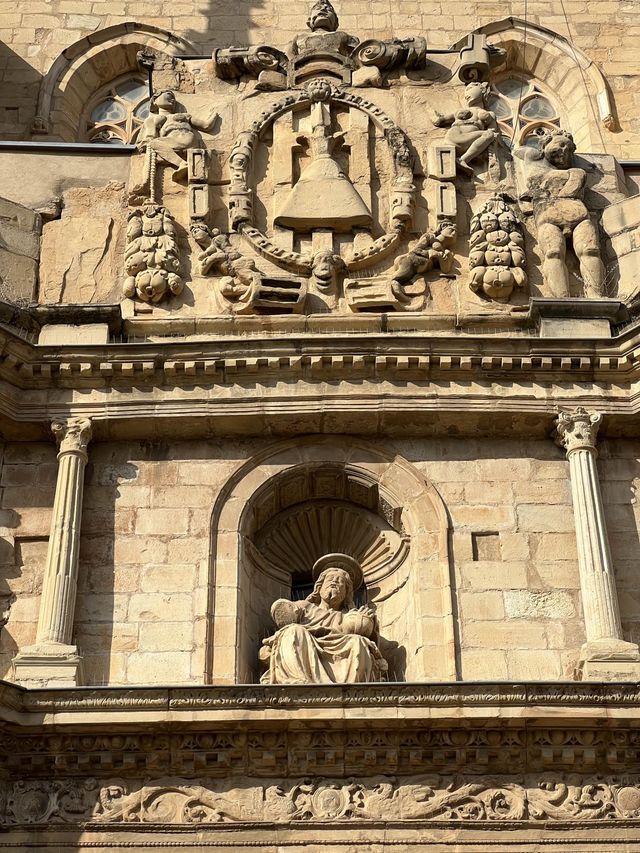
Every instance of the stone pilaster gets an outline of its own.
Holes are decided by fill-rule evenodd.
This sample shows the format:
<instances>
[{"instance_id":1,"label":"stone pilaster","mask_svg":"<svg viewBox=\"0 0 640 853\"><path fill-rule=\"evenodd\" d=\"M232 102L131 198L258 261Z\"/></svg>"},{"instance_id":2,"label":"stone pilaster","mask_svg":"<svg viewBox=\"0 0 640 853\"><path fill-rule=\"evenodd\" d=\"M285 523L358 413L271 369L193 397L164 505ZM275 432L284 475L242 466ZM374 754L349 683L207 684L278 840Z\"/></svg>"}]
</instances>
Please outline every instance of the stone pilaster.
<instances>
[{"instance_id":1,"label":"stone pilaster","mask_svg":"<svg viewBox=\"0 0 640 853\"><path fill-rule=\"evenodd\" d=\"M80 682L81 659L72 641L77 585L79 548L85 466L87 462L87 446L91 438L91 422L84 418L72 418L66 421L54 421L51 428L59 444L58 459L59 463L46 566L44 575L35 645L20 651L14 660L15 681L30 685L52 684L59 685L74 685Z\"/></svg>"},{"instance_id":2,"label":"stone pilaster","mask_svg":"<svg viewBox=\"0 0 640 853\"><path fill-rule=\"evenodd\" d=\"M602 415L579 407L573 412L561 412L556 422L558 443L565 449L569 461L586 640L581 650L579 665L580 676L586 680L634 680L640 677L640 653L637 645L623 640L615 579L611 557L596 462L597 456L596 443Z\"/></svg>"}]
</instances>

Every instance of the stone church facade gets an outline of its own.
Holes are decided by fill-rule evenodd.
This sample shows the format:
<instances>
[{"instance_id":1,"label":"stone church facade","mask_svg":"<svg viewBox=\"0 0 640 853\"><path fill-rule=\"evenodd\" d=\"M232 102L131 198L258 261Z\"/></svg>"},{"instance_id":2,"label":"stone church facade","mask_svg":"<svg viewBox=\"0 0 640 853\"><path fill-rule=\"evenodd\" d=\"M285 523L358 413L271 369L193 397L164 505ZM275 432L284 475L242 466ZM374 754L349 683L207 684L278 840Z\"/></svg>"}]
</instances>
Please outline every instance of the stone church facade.
<instances>
[{"instance_id":1,"label":"stone church facade","mask_svg":"<svg viewBox=\"0 0 640 853\"><path fill-rule=\"evenodd\" d=\"M640 28L634 3L607 0L531 0L527 3L291 0L141 2L36 0L0 7L0 849L11 851L218 849L261 853L369 849L380 853L640 851L640 597L639 536L640 424L637 393L640 259Z\"/></svg>"}]
</instances>

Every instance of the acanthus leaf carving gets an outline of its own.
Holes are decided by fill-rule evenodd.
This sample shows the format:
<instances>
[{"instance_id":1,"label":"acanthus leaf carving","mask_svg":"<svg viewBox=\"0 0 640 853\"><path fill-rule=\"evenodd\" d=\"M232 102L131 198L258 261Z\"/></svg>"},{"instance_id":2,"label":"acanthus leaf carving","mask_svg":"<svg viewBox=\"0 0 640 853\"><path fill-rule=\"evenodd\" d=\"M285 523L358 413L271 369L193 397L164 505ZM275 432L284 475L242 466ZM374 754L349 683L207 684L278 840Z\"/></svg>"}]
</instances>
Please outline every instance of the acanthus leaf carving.
<instances>
[{"instance_id":1,"label":"acanthus leaf carving","mask_svg":"<svg viewBox=\"0 0 640 853\"><path fill-rule=\"evenodd\" d=\"M584 449L595 451L598 432L604 416L597 412L589 412L583 407L578 407L572 412L560 412L556 421L556 442L565 449L568 454L575 450Z\"/></svg>"},{"instance_id":2,"label":"acanthus leaf carving","mask_svg":"<svg viewBox=\"0 0 640 853\"><path fill-rule=\"evenodd\" d=\"M408 824L429 822L455 824L559 821L575 825L640 819L640 786L632 778L592 779L577 776L516 779L505 777L446 777L436 775L401 779L382 776L369 777L358 781L320 778L260 783L254 780L219 782L170 778L144 782L115 779L99 785L95 779L17 782L5 784L6 800L4 826L65 824L118 825L192 826L229 823L276 824L296 822L345 823L363 824L385 820L401 820Z\"/></svg>"},{"instance_id":3,"label":"acanthus leaf carving","mask_svg":"<svg viewBox=\"0 0 640 853\"><path fill-rule=\"evenodd\" d=\"M59 447L59 452L63 453L74 452L86 456L87 448L92 436L92 427L90 419L81 417L75 417L65 420L56 420L52 421L51 428Z\"/></svg>"}]
</instances>

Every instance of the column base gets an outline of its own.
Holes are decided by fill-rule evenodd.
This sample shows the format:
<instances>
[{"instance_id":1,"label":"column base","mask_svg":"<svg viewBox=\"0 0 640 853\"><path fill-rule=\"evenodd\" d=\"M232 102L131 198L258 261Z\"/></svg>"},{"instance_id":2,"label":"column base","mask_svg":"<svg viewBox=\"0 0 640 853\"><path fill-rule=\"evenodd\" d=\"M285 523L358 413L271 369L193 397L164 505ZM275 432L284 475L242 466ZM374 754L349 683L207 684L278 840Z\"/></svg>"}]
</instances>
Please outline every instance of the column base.
<instances>
[{"instance_id":1,"label":"column base","mask_svg":"<svg viewBox=\"0 0 640 853\"><path fill-rule=\"evenodd\" d=\"M13 661L13 673L14 681L23 686L32 688L45 687L69 687L78 686L82 681L82 659L79 654L76 646L60 644L43 644L27 647L19 651Z\"/></svg>"},{"instance_id":2,"label":"column base","mask_svg":"<svg viewBox=\"0 0 640 853\"><path fill-rule=\"evenodd\" d=\"M587 681L635 681L640 680L640 650L637 644L614 638L607 638L602 640L587 642L582 646L576 672L576 679Z\"/></svg>"}]
</instances>

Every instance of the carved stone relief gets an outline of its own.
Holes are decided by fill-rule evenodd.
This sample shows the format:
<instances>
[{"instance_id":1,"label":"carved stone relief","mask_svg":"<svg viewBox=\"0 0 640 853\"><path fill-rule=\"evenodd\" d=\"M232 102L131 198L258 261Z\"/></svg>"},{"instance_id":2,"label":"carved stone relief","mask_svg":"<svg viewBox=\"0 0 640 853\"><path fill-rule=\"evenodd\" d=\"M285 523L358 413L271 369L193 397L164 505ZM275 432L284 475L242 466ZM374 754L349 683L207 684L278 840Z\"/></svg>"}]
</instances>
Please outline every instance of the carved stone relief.
<instances>
[{"instance_id":1,"label":"carved stone relief","mask_svg":"<svg viewBox=\"0 0 640 853\"><path fill-rule=\"evenodd\" d=\"M475 292L480 292L489 298L502 302L508 301L516 287L524 287L527 281L526 262L523 229L512 207L503 196L498 194L489 199L471 220L470 233L470 249L469 264L471 272L470 289Z\"/></svg>"},{"instance_id":2,"label":"carved stone relief","mask_svg":"<svg viewBox=\"0 0 640 853\"><path fill-rule=\"evenodd\" d=\"M586 171L572 164L574 148L568 134L558 131L541 139L539 152L527 146L512 153L502 139L496 114L491 108L490 74L503 52L488 44L484 35L473 34L445 67L432 61L425 36L363 41L342 30L330 0L319 0L311 8L306 31L296 36L286 53L268 45L219 49L214 52L214 77L188 75L190 89L157 91L137 144L145 154L144 174L132 183L132 203L164 208L163 244L145 250L138 244L127 246L125 294L153 304L180 292L189 278L188 258L179 256L176 234L189 229L200 248L191 265L194 299L179 307L219 314L339 313L405 311L460 312L481 310L494 313L528 282L536 296L535 253L524 254L525 234L538 240L543 259L543 295L570 297L567 246L576 252L585 296L603 296L604 280L596 223L584 199ZM225 91L235 85L250 96L239 98L238 109L222 111L223 152L214 152L210 138ZM422 110L404 117L408 133L400 126L401 102L397 95L410 76L431 85L417 88L412 97ZM470 286L482 299L465 298L466 282L455 263L454 228L463 247L470 238ZM430 272L438 279L439 306L418 277ZM189 219L182 222L180 195L185 178ZM357 90L365 85L379 90L366 99ZM464 103L448 112L450 100L461 97ZM416 141L426 137L423 154L416 154ZM473 211L470 230L467 211Z\"/></svg>"},{"instance_id":3,"label":"carved stone relief","mask_svg":"<svg viewBox=\"0 0 640 853\"><path fill-rule=\"evenodd\" d=\"M174 219L166 208L156 203L150 203L141 208L137 208L130 212L127 230L127 242L124 259L127 277L124 284L124 296L131 298L136 296L144 302L155 303L162 301L170 293L176 295L181 294L184 284L179 274L180 267Z\"/></svg>"},{"instance_id":4,"label":"carved stone relief","mask_svg":"<svg viewBox=\"0 0 640 853\"><path fill-rule=\"evenodd\" d=\"M574 165L575 144L571 135L562 129L544 134L539 140L537 149L522 147L513 152L522 165L522 188L520 194L521 201L531 205L537 230L537 236L543 256L543 275L550 296L567 297L571 295L567 262L567 242L570 241L579 263L584 296L599 297L604 295L604 267L601 259L597 229L583 200L586 180L586 170Z\"/></svg>"},{"instance_id":5,"label":"carved stone relief","mask_svg":"<svg viewBox=\"0 0 640 853\"><path fill-rule=\"evenodd\" d=\"M95 779L47 781L41 780L4 784L5 809L2 826L75 825L82 823L120 825L153 824L166 826L232 823L279 823L298 822L349 823L364 824L369 821L400 820L408 823L439 822L462 824L490 821L498 824L518 821L533 825L548 821L595 826L604 821L637 822L640 818L640 788L635 777L592 778L574 774L563 778L552 774L542 777L443 776L433 775L398 779L381 775L348 782L342 779L255 780L161 779L143 782L116 778L105 783Z\"/></svg>"},{"instance_id":6,"label":"carved stone relief","mask_svg":"<svg viewBox=\"0 0 640 853\"><path fill-rule=\"evenodd\" d=\"M471 163L485 153L491 145L497 142L500 136L495 113L487 109L486 99L489 93L488 83L470 82L465 88L464 98L466 107L454 113L446 114L437 114L433 124L439 127L448 127L445 139L455 147L458 156L457 163L461 170L468 174L474 173Z\"/></svg>"}]
</instances>

